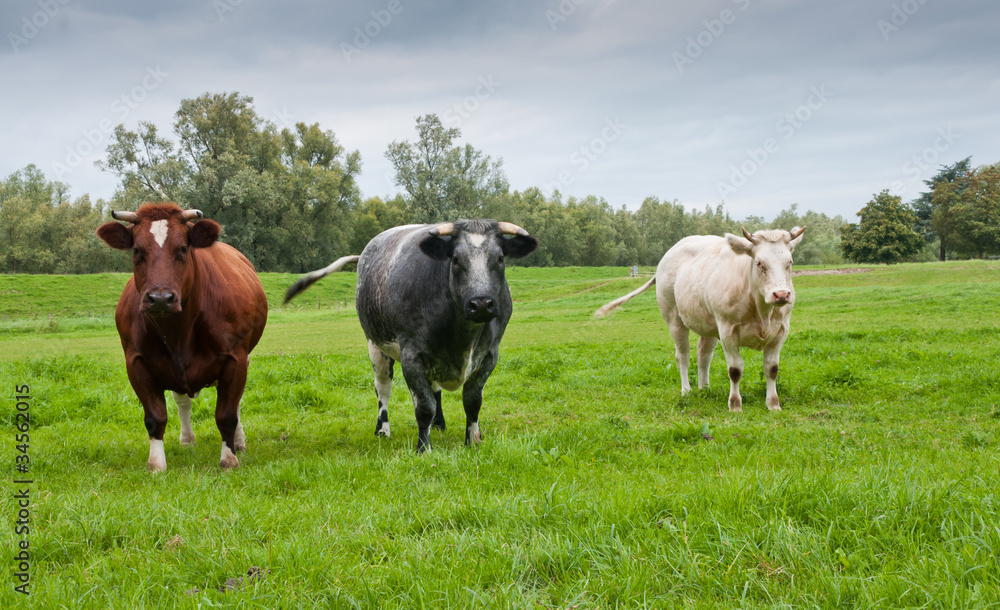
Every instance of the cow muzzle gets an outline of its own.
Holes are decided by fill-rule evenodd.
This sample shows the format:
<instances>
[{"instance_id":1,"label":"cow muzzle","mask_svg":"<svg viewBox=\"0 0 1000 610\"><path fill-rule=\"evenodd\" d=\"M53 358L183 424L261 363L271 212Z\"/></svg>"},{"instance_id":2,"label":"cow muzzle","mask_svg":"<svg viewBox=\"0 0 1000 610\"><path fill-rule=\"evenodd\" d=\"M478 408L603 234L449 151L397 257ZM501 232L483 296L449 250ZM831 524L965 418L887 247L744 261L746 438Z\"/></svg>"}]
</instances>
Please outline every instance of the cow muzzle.
<instances>
[{"instance_id":1,"label":"cow muzzle","mask_svg":"<svg viewBox=\"0 0 1000 610\"><path fill-rule=\"evenodd\" d=\"M164 315L181 312L181 301L173 291L164 289L157 288L149 291L145 294L140 309L141 312L156 315Z\"/></svg>"},{"instance_id":2,"label":"cow muzzle","mask_svg":"<svg viewBox=\"0 0 1000 610\"><path fill-rule=\"evenodd\" d=\"M791 292L786 290L781 290L772 292L773 304L778 306L785 305L789 303L791 299Z\"/></svg>"},{"instance_id":3,"label":"cow muzzle","mask_svg":"<svg viewBox=\"0 0 1000 610\"><path fill-rule=\"evenodd\" d=\"M481 323L486 323L497 317L498 313L496 301L494 298L486 296L472 297L466 301L464 309L464 316L466 320Z\"/></svg>"}]
</instances>

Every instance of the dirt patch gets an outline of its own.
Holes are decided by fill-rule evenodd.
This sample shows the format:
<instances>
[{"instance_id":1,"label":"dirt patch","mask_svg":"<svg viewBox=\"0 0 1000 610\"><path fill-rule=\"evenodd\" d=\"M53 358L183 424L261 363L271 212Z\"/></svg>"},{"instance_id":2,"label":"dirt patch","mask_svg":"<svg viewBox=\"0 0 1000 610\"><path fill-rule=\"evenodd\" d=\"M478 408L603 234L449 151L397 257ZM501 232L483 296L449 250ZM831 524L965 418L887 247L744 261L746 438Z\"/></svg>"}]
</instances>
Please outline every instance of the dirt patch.
<instances>
[{"instance_id":1,"label":"dirt patch","mask_svg":"<svg viewBox=\"0 0 1000 610\"><path fill-rule=\"evenodd\" d=\"M871 271L873 269L867 268L841 268L837 269L827 269L813 270L793 271L793 277L800 276L823 275L834 274L838 275L845 274L862 273Z\"/></svg>"}]
</instances>

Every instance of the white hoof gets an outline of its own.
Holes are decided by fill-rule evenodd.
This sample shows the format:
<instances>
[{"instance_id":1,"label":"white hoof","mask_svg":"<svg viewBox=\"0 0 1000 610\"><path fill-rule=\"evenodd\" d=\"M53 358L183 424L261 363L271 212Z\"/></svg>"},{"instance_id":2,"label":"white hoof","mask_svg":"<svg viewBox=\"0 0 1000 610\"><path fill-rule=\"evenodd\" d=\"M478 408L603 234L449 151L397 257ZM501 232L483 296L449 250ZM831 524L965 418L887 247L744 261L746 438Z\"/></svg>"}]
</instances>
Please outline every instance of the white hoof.
<instances>
[{"instance_id":1,"label":"white hoof","mask_svg":"<svg viewBox=\"0 0 1000 610\"><path fill-rule=\"evenodd\" d=\"M147 469L151 472L161 472L167 470L164 448L162 440L150 439L150 448L149 457L147 463Z\"/></svg>"}]
</instances>

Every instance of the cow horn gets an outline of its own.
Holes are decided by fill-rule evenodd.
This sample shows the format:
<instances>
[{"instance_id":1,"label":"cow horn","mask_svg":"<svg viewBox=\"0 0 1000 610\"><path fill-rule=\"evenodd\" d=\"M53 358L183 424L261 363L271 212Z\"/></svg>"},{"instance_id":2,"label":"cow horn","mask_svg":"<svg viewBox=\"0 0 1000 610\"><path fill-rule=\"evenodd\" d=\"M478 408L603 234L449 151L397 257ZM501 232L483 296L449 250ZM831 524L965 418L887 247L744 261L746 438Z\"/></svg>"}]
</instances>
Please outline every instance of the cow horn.
<instances>
[{"instance_id":1,"label":"cow horn","mask_svg":"<svg viewBox=\"0 0 1000 610\"><path fill-rule=\"evenodd\" d=\"M808 227L803 226L803 227L794 227L790 233L790 239L793 240L799 237L804 231Z\"/></svg>"},{"instance_id":2,"label":"cow horn","mask_svg":"<svg viewBox=\"0 0 1000 610\"><path fill-rule=\"evenodd\" d=\"M429 234L436 236L445 236L452 235L454 231L454 223L449 222L437 225L429 230Z\"/></svg>"},{"instance_id":3,"label":"cow horn","mask_svg":"<svg viewBox=\"0 0 1000 610\"><path fill-rule=\"evenodd\" d=\"M742 232L744 237L753 244L757 244L758 242L757 238L756 238L743 227L741 227Z\"/></svg>"},{"instance_id":4,"label":"cow horn","mask_svg":"<svg viewBox=\"0 0 1000 610\"><path fill-rule=\"evenodd\" d=\"M182 219L186 221L194 220L199 219L203 217L203 213L199 210L196 209L184 210L182 214Z\"/></svg>"},{"instance_id":5,"label":"cow horn","mask_svg":"<svg viewBox=\"0 0 1000 610\"><path fill-rule=\"evenodd\" d=\"M111 216L116 220L129 222L134 224L137 220L137 215L135 212L127 211L112 211Z\"/></svg>"},{"instance_id":6,"label":"cow horn","mask_svg":"<svg viewBox=\"0 0 1000 610\"><path fill-rule=\"evenodd\" d=\"M529 234L527 231L515 224L508 222L499 222L498 224L502 234L528 236Z\"/></svg>"}]
</instances>

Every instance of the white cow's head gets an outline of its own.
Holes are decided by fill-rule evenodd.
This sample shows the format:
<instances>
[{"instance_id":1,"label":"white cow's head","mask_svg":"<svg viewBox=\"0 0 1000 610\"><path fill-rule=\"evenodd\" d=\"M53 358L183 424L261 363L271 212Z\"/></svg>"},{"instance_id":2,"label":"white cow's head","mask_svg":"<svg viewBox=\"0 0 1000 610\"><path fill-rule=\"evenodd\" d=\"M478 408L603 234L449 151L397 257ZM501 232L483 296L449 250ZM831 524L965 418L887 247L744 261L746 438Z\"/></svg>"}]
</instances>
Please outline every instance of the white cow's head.
<instances>
[{"instance_id":1,"label":"white cow's head","mask_svg":"<svg viewBox=\"0 0 1000 610\"><path fill-rule=\"evenodd\" d=\"M790 305L794 302L794 294L791 277L792 253L795 247L801 239L805 227L796 227L790 232L779 230L764 230L751 234L744 228L742 237L726 233L726 238L730 246L737 254L751 256L751 279L752 287L758 297L763 299L764 303L777 306Z\"/></svg>"}]
</instances>

